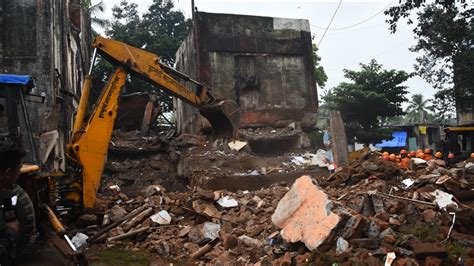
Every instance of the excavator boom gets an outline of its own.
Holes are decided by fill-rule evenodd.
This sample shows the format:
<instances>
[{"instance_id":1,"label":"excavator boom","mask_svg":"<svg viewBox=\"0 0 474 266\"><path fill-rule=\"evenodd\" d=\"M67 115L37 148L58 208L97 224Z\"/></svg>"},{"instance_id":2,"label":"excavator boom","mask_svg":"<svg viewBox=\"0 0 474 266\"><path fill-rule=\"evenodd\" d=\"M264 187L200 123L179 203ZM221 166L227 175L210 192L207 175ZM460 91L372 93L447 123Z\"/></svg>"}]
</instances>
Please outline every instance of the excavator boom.
<instances>
[{"instance_id":1,"label":"excavator boom","mask_svg":"<svg viewBox=\"0 0 474 266\"><path fill-rule=\"evenodd\" d=\"M159 56L146 51L118 41L105 38L99 36L94 41L93 46L101 56L116 65L120 65L124 67L126 72L136 76L150 83L179 98L185 102L194 106L199 109L202 115L207 118L214 130L214 135L219 137L228 138L234 136L239 125L240 121L240 110L237 104L233 101L218 101L211 93L207 87L184 74L177 71L161 63ZM195 91L188 89L175 79L174 76L178 77L183 80L191 82L198 86Z\"/></svg>"},{"instance_id":2,"label":"excavator boom","mask_svg":"<svg viewBox=\"0 0 474 266\"><path fill-rule=\"evenodd\" d=\"M93 208L96 198L96 194L99 187L106 161L108 148L111 137L118 108L118 103L121 90L125 83L127 74L122 67L118 66L111 76L105 88L102 92L96 108L95 108L83 130L74 132L72 138L72 142L69 147L69 153L79 162L82 167L82 200L85 208ZM90 90L89 86L82 92Z\"/></svg>"}]
</instances>

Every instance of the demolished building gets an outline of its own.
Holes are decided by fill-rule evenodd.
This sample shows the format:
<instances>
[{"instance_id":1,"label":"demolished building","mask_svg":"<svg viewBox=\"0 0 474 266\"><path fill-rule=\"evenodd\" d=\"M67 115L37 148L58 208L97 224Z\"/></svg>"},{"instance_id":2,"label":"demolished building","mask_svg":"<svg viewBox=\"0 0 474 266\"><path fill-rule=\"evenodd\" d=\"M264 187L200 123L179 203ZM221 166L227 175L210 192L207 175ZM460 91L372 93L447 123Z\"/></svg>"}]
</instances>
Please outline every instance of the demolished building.
<instances>
[{"instance_id":1,"label":"demolished building","mask_svg":"<svg viewBox=\"0 0 474 266\"><path fill-rule=\"evenodd\" d=\"M56 169L65 167L64 153L63 149L71 127L74 109L78 102L81 87L88 65L90 37L91 33L90 22L90 15L81 0L41 1L26 0L18 1L1 0L0 5L0 33L0 73L30 75L34 77L36 86L34 93L45 95L45 104L35 104L33 109L39 111L30 114L35 138L40 152L39 156L42 163L53 160Z\"/></svg>"},{"instance_id":2,"label":"demolished building","mask_svg":"<svg viewBox=\"0 0 474 266\"><path fill-rule=\"evenodd\" d=\"M291 126L294 132L278 135L270 131L272 138L267 135L261 140L254 131L242 131L240 136L248 139L253 150L271 143L283 144L287 150L301 146L305 139L305 135L300 129L314 128L318 102L312 55L312 47L309 20L195 12L193 20L193 28L178 50L176 56L176 68L210 87L218 97L235 100L241 108L241 129L268 127L273 129ZM178 133L195 133L206 127L206 122L195 109L176 99L175 108L178 127Z\"/></svg>"}]
</instances>

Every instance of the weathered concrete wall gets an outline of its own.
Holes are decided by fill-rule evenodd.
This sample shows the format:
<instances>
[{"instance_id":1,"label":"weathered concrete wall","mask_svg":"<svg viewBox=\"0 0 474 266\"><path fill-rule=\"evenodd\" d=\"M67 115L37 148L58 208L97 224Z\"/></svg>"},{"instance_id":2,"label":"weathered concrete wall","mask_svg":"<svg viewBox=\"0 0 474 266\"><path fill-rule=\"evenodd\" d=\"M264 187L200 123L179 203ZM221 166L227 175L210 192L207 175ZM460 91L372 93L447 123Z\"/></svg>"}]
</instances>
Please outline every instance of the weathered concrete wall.
<instances>
[{"instance_id":1,"label":"weathered concrete wall","mask_svg":"<svg viewBox=\"0 0 474 266\"><path fill-rule=\"evenodd\" d=\"M341 115L340 111L330 111L330 134L332 138L332 144L331 142L332 147L331 149L333 153L334 161L337 165L346 165L349 163L348 144L344 124Z\"/></svg>"},{"instance_id":2,"label":"weathered concrete wall","mask_svg":"<svg viewBox=\"0 0 474 266\"><path fill-rule=\"evenodd\" d=\"M200 118L200 115L195 108L176 98L174 98L174 106L177 123L177 131L181 133L188 133L192 134L196 133L203 127L204 119ZM197 63L196 56L197 56L194 44L195 35L192 29L177 51L175 68L193 77L197 77ZM195 89L193 85L194 84L186 83L186 87L191 90Z\"/></svg>"},{"instance_id":3,"label":"weathered concrete wall","mask_svg":"<svg viewBox=\"0 0 474 266\"><path fill-rule=\"evenodd\" d=\"M90 21L88 12L81 5L81 0L62 0L50 1L28 0L0 0L0 53L0 73L31 75L35 78L36 87L34 94L46 93L46 101L44 105L38 104L32 104L31 109L36 111L30 113L35 136L39 140L44 133L56 130L60 132L57 142L57 147L64 147L71 126L74 107L72 94L79 94L85 70L89 64L90 28ZM60 164L64 168L64 160L60 159L55 162L57 168ZM61 149L56 156L63 157Z\"/></svg>"},{"instance_id":4,"label":"weathered concrete wall","mask_svg":"<svg viewBox=\"0 0 474 266\"><path fill-rule=\"evenodd\" d=\"M200 81L210 86L217 97L225 99L232 99L238 102L242 110L241 121L241 127L268 126L282 125L282 121L294 121L303 123L303 127L314 126L317 107L317 97L312 58L311 37L308 20L303 20L223 14L216 14L197 12L194 17L193 30L177 52L177 69L191 75ZM194 108L178 104L176 108L179 133L196 133L204 123Z\"/></svg>"}]
</instances>

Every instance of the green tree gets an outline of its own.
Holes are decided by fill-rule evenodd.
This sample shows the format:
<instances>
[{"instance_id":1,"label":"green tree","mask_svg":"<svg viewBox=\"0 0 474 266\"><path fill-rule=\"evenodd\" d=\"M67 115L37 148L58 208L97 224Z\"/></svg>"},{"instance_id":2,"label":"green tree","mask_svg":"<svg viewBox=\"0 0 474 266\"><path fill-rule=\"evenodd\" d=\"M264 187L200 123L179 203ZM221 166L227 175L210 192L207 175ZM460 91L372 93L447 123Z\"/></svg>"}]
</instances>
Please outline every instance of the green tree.
<instances>
[{"instance_id":1,"label":"green tree","mask_svg":"<svg viewBox=\"0 0 474 266\"><path fill-rule=\"evenodd\" d=\"M383 127L383 121L388 117L400 116L404 114L401 104L406 101L407 87L401 84L413 75L403 71L382 69L382 65L378 64L374 59L367 64L361 64L361 70L357 71L344 69L345 77L353 82L343 82L329 92L324 98L329 107L340 111L344 121L349 142L351 143L355 141L366 144L377 143L384 139L390 139L392 131Z\"/></svg>"},{"instance_id":2,"label":"green tree","mask_svg":"<svg viewBox=\"0 0 474 266\"><path fill-rule=\"evenodd\" d=\"M405 1L400 5L392 7L384 13L389 16L388 22L392 33L396 32L400 19L406 18L408 23L412 25L411 14L416 12L417 22L413 30L417 43L411 50L419 55L415 68L418 74L437 89L434 104L436 108L436 116L441 119L448 118L455 110L455 102L459 106L465 104L472 104L474 100L474 58L474 7L466 1L437 1L430 4L420 0L414 1Z\"/></svg>"},{"instance_id":3,"label":"green tree","mask_svg":"<svg viewBox=\"0 0 474 266\"><path fill-rule=\"evenodd\" d=\"M428 104L432 101L429 99L425 99L422 94L412 94L412 99L408 102L409 104L405 110L406 114L405 118L406 122L413 123L417 123L419 124L433 122L433 115L428 111L432 109Z\"/></svg>"},{"instance_id":4,"label":"green tree","mask_svg":"<svg viewBox=\"0 0 474 266\"><path fill-rule=\"evenodd\" d=\"M315 76L316 82L320 87L324 87L326 82L328 78L325 72L323 67L320 65L321 57L317 55L318 49L318 48L316 44L314 42L312 45L312 57L314 65Z\"/></svg>"},{"instance_id":5,"label":"green tree","mask_svg":"<svg viewBox=\"0 0 474 266\"><path fill-rule=\"evenodd\" d=\"M137 9L138 5L134 3L129 3L125 0L122 0L119 5L113 7L113 17L110 23L109 29L105 32L108 37L149 51L159 56L161 61L171 67L175 61L175 53L186 36L191 26L191 20L185 18L182 12L174 9L173 1L155 0L144 14L140 15ZM172 97L168 94L153 86L135 77L129 77L126 83L126 93L148 91L158 95L163 107L163 111L170 111L173 107ZM96 69L97 81L94 86L103 86L112 70L112 66L104 60L100 60Z\"/></svg>"}]
</instances>

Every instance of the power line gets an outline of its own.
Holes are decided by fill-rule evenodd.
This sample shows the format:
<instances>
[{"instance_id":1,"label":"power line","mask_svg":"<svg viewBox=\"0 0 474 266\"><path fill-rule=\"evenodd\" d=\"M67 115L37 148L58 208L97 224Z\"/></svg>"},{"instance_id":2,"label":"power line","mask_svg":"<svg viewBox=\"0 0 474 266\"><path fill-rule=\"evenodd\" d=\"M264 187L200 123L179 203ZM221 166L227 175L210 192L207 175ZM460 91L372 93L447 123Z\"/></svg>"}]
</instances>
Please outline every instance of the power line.
<instances>
[{"instance_id":1,"label":"power line","mask_svg":"<svg viewBox=\"0 0 474 266\"><path fill-rule=\"evenodd\" d=\"M382 26L387 26L387 24L383 22L384 23L380 23L371 25L368 26L355 28L346 30L347 31L335 31L329 32L326 36L330 37L331 36L341 36L341 34L347 34L351 32L363 31L364 30L371 29Z\"/></svg>"},{"instance_id":2,"label":"power line","mask_svg":"<svg viewBox=\"0 0 474 266\"><path fill-rule=\"evenodd\" d=\"M340 0L340 1L335 11L332 16L330 21L323 34L323 35L320 40L317 46L319 47L325 36L330 26L342 3L342 0Z\"/></svg>"},{"instance_id":3,"label":"power line","mask_svg":"<svg viewBox=\"0 0 474 266\"><path fill-rule=\"evenodd\" d=\"M393 50L401 47L402 46L407 44L406 41L402 41L404 42L400 42L393 46L378 53L372 56L366 58L362 60L359 60L359 62L349 64L345 67L350 66L351 66L359 64L375 58L392 51ZM335 70L339 70L343 67L336 67L338 68L333 68L325 70L326 72L330 72Z\"/></svg>"},{"instance_id":4,"label":"power line","mask_svg":"<svg viewBox=\"0 0 474 266\"><path fill-rule=\"evenodd\" d=\"M351 25L339 28L331 28L331 29L315 25L311 24L310 25L316 28L333 31L336 31L348 29L362 24L366 22L371 20L383 12L391 5L393 1L390 2L390 3L381 10L375 14L361 21Z\"/></svg>"}]
</instances>

